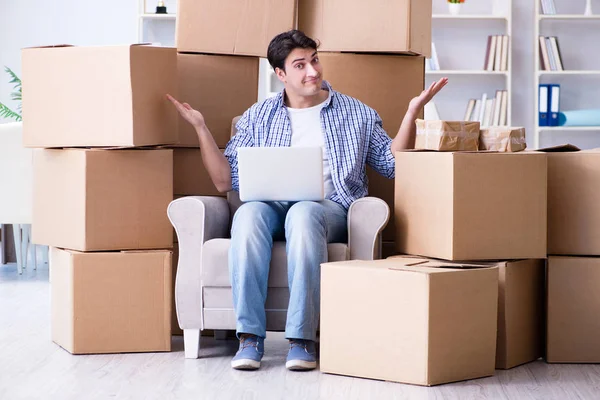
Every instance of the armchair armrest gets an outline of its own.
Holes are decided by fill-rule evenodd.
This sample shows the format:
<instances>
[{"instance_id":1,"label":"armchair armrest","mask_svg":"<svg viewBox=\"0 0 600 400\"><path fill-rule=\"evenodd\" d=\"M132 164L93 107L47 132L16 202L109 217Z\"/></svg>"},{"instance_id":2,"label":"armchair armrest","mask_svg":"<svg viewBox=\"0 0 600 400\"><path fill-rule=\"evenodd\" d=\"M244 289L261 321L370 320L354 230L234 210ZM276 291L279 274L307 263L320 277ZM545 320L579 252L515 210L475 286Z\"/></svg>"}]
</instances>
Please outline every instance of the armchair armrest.
<instances>
[{"instance_id":1,"label":"armchair armrest","mask_svg":"<svg viewBox=\"0 0 600 400\"><path fill-rule=\"evenodd\" d=\"M168 217L176 231L179 243L179 257L175 288L175 298L178 320L182 329L202 329L202 305L201 272L202 249L205 241L215 238L224 238L229 236L229 226L230 212L228 203L225 198L213 196L189 196L172 201L169 205L167 211Z\"/></svg>"},{"instance_id":2,"label":"armchair armrest","mask_svg":"<svg viewBox=\"0 0 600 400\"><path fill-rule=\"evenodd\" d=\"M350 207L348 213L348 243L350 254L350 259L371 260L381 258L381 232L388 223L390 216L390 212L389 207L385 201L375 197L364 197L353 202Z\"/></svg>"}]
</instances>

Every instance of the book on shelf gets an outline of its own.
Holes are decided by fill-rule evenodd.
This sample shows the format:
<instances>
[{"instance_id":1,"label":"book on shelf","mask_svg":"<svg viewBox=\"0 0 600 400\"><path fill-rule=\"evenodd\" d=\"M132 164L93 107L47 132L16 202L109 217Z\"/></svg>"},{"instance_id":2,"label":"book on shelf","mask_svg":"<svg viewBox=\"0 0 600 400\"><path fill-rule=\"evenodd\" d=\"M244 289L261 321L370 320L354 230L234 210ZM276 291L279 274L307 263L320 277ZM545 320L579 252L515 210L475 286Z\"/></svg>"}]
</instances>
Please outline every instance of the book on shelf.
<instances>
[{"instance_id":1,"label":"book on shelf","mask_svg":"<svg viewBox=\"0 0 600 400\"><path fill-rule=\"evenodd\" d=\"M435 45L432 41L431 50L431 57L426 59L426 71L439 71L440 69L439 61Z\"/></svg>"},{"instance_id":2,"label":"book on shelf","mask_svg":"<svg viewBox=\"0 0 600 400\"><path fill-rule=\"evenodd\" d=\"M539 36L539 48L540 70L551 71L563 71L564 69L561 55L557 37L556 36L548 37Z\"/></svg>"},{"instance_id":3,"label":"book on shelf","mask_svg":"<svg viewBox=\"0 0 600 400\"><path fill-rule=\"evenodd\" d=\"M494 97L488 97L487 93L483 93L481 99L469 99L465 113L464 119L465 121L480 122L481 126L507 126L508 104L508 92L505 90L497 90Z\"/></svg>"},{"instance_id":4,"label":"book on shelf","mask_svg":"<svg viewBox=\"0 0 600 400\"><path fill-rule=\"evenodd\" d=\"M546 15L555 15L556 13L556 9L555 5L554 0L540 0L541 12Z\"/></svg>"},{"instance_id":5,"label":"book on shelf","mask_svg":"<svg viewBox=\"0 0 600 400\"><path fill-rule=\"evenodd\" d=\"M507 35L495 35L493 36L488 36L485 59L484 60L484 70L489 71L508 71L509 45L509 39Z\"/></svg>"}]
</instances>

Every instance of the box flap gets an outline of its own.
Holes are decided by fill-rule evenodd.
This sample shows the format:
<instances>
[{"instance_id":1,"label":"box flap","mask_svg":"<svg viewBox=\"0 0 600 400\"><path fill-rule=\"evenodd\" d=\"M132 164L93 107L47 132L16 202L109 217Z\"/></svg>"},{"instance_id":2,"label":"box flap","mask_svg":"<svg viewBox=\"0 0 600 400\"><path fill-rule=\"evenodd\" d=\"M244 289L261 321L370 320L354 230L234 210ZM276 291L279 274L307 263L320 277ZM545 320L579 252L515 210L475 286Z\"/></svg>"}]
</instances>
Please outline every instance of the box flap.
<instances>
[{"instance_id":1,"label":"box flap","mask_svg":"<svg viewBox=\"0 0 600 400\"><path fill-rule=\"evenodd\" d=\"M581 149L574 145L570 144L565 144L561 145L555 146L539 149L536 151L543 152L567 152L580 151Z\"/></svg>"},{"instance_id":2,"label":"box flap","mask_svg":"<svg viewBox=\"0 0 600 400\"><path fill-rule=\"evenodd\" d=\"M461 269L486 268L494 266L488 263L478 263L470 262L450 261L431 259L426 259L418 257L392 256L386 260L392 260L400 265L391 267L388 269L402 270L406 267L417 267L438 268Z\"/></svg>"},{"instance_id":3,"label":"box flap","mask_svg":"<svg viewBox=\"0 0 600 400\"><path fill-rule=\"evenodd\" d=\"M32 49L51 48L56 48L71 47L75 47L74 45L68 44L55 44L57 45L38 46L26 47L22 49L25 50Z\"/></svg>"}]
</instances>

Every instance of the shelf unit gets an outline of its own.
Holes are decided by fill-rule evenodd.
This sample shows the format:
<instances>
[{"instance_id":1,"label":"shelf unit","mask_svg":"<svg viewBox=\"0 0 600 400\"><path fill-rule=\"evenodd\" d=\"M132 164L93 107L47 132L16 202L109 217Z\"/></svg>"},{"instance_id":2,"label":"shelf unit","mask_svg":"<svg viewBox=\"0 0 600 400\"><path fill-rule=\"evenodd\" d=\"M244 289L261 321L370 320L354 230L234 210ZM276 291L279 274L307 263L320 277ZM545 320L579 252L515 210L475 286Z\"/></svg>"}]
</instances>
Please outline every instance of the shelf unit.
<instances>
[{"instance_id":1,"label":"shelf unit","mask_svg":"<svg viewBox=\"0 0 600 400\"><path fill-rule=\"evenodd\" d=\"M595 15L587 16L589 15L571 14L556 14L552 15L548 14L539 14L539 4L538 7L538 11L537 20L569 20L573 19L578 20L596 20L600 19L600 15Z\"/></svg>"},{"instance_id":2,"label":"shelf unit","mask_svg":"<svg viewBox=\"0 0 600 400\"><path fill-rule=\"evenodd\" d=\"M435 43L439 53L440 46L433 38L440 24L447 24L455 21L461 24L461 30L467 31L474 28L484 29L479 25L487 23L494 24L503 24L504 34L508 36L508 71L490 71L474 69L451 69L431 71L426 70L426 87L432 80L436 80L444 76L460 78L462 79L472 77L474 82L460 82L460 92L459 96L463 95L464 89L476 88L489 79L490 85L498 79L504 79L504 87L498 87L497 90L508 90L507 119L507 125L512 125L512 57L513 45L512 0L503 1L491 0L492 7L489 13L479 8L478 12L461 14L456 15L436 13L432 14L432 39ZM469 100L472 96L464 99L459 118L456 111L453 116L438 106L438 100L434 101L442 119L462 119ZM488 36L478 37L474 40L485 42ZM434 2L434 9L441 4L438 0L429 0ZM495 93L487 91L489 98L493 98ZM443 59L439 62L444 65Z\"/></svg>"},{"instance_id":3,"label":"shelf unit","mask_svg":"<svg viewBox=\"0 0 600 400\"><path fill-rule=\"evenodd\" d=\"M534 97L534 148L540 148L541 132L555 133L584 132L589 132L600 131L600 126L538 126L539 106L539 84L544 76L560 77L595 76L600 76L600 70L574 70L552 71L540 70L539 56L540 52L538 39L542 31L541 26L544 21L565 21L565 23L569 23L585 21L600 21L600 15L568 14L542 14L540 0L535 0L534 25L534 34L533 38L534 46ZM561 90L561 102L565 91L563 87Z\"/></svg>"},{"instance_id":4,"label":"shelf unit","mask_svg":"<svg viewBox=\"0 0 600 400\"><path fill-rule=\"evenodd\" d=\"M427 71L426 73L429 75L445 75L443 76L450 75L488 75L505 76L509 75L510 71L496 71L474 70L468 70L443 70Z\"/></svg>"},{"instance_id":5,"label":"shelf unit","mask_svg":"<svg viewBox=\"0 0 600 400\"><path fill-rule=\"evenodd\" d=\"M460 14L456 15L446 14L433 14L432 17L433 20L440 19L463 19L486 20L506 20L510 18L504 15L484 14Z\"/></svg>"}]
</instances>

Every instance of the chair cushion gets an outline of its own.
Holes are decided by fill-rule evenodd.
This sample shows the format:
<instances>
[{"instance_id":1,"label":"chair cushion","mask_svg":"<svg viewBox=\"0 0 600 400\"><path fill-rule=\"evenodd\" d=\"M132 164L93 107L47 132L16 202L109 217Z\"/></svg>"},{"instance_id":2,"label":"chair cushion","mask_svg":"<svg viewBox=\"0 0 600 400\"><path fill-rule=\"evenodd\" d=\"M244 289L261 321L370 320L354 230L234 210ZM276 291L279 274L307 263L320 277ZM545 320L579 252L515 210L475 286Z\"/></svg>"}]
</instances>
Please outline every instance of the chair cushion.
<instances>
[{"instance_id":1,"label":"chair cushion","mask_svg":"<svg viewBox=\"0 0 600 400\"><path fill-rule=\"evenodd\" d=\"M201 277L203 286L222 287L231 287L229 275L228 258L228 253L230 245L230 239L211 239L203 244L202 257L202 270ZM287 262L285 242L275 242L273 246L272 256L270 265L269 280L268 286L288 288L287 267ZM330 243L328 246L328 262L348 260L348 246L344 243Z\"/></svg>"}]
</instances>

